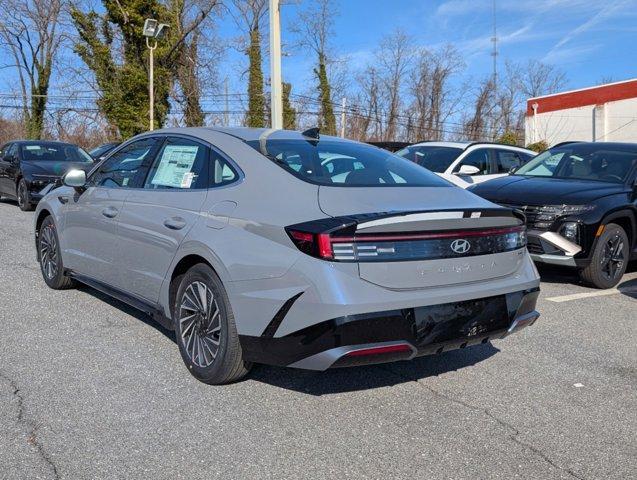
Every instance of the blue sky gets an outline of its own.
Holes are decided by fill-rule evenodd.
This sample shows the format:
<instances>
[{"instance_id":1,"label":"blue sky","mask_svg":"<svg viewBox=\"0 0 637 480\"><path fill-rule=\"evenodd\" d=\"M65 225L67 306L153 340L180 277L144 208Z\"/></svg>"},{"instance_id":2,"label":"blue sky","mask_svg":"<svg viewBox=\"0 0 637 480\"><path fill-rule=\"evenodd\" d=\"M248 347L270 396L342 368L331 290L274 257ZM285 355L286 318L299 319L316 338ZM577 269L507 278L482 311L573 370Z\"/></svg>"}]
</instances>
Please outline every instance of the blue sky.
<instances>
[{"instance_id":1,"label":"blue sky","mask_svg":"<svg viewBox=\"0 0 637 480\"><path fill-rule=\"evenodd\" d=\"M607 78L619 80L637 77L637 0L610 0L602 1L580 0L497 0L497 23L499 42L499 63L502 68L506 59L517 62L535 59L558 66L566 72L570 89L594 85ZM339 15L335 18L333 46L337 54L347 57L350 67L363 66L370 61L382 37L399 27L413 37L417 45L435 47L447 43L453 43L462 54L467 65L466 75L481 79L492 71L491 43L492 31L492 0L455 0L439 1L417 0L341 0L334 3L338 5ZM284 59L284 75L298 85L310 80L305 73L310 60L297 52ZM282 6L282 23L284 27L294 20L298 8L302 8L305 0L300 6L290 5ZM284 28L283 43L287 39Z\"/></svg>"},{"instance_id":2,"label":"blue sky","mask_svg":"<svg viewBox=\"0 0 637 480\"><path fill-rule=\"evenodd\" d=\"M531 58L555 65L566 73L569 88L579 88L598 84L604 79L620 80L637 77L637 0L609 0L603 1L581 0L496 0L500 72L506 60L522 64ZM456 46L467 64L462 79L483 79L491 73L492 0L333 0L339 13L334 18L334 36L331 43L335 53L346 61L351 76L374 60L374 53L383 37L400 28L412 37L416 45L434 48L450 43ZM293 82L293 92L299 94L316 94L316 81L312 73L315 57L285 45L283 49L291 54L283 59L283 79ZM240 75L246 66L246 56L231 48L219 65L219 80L229 77L231 93L245 92L245 76ZM282 42L292 44L294 39L288 28L295 20L299 12L313 0L282 0ZM81 65L81 61L66 49L59 60L61 67L54 75L51 93L70 82L64 64ZM218 32L222 41L236 38L239 33L231 16L225 16L218 24ZM0 81L0 94L16 90L15 73L4 68ZM204 104L220 104L220 99L204 100ZM73 87L86 91L86 87L75 81ZM268 65L266 56L264 67L267 78ZM267 29L264 34L267 43Z\"/></svg>"}]
</instances>

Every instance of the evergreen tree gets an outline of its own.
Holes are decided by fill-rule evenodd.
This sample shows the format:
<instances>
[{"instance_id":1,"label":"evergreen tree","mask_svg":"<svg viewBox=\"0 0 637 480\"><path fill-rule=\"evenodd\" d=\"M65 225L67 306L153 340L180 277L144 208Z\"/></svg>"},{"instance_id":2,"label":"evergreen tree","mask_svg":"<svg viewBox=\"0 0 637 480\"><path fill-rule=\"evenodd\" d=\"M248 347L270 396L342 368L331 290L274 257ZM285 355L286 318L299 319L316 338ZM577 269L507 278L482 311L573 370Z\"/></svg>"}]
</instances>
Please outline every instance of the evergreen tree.
<instances>
[{"instance_id":1,"label":"evergreen tree","mask_svg":"<svg viewBox=\"0 0 637 480\"><path fill-rule=\"evenodd\" d=\"M261 48L261 38L258 24L250 32L250 42L247 51L249 62L248 93L248 110L246 122L248 127L265 127L265 101L263 83L262 61Z\"/></svg>"},{"instance_id":2,"label":"evergreen tree","mask_svg":"<svg viewBox=\"0 0 637 480\"><path fill-rule=\"evenodd\" d=\"M296 110L292 106L290 100L290 96L292 87L290 83L283 82L282 102L283 116L283 129L294 130L296 129Z\"/></svg>"},{"instance_id":3,"label":"evergreen tree","mask_svg":"<svg viewBox=\"0 0 637 480\"><path fill-rule=\"evenodd\" d=\"M331 135L336 135L336 123L333 106L331 99L331 89L327 73L325 57L324 53L319 53L319 62L318 69L314 70L319 82L318 88L319 92L320 105L319 127L324 134Z\"/></svg>"}]
</instances>

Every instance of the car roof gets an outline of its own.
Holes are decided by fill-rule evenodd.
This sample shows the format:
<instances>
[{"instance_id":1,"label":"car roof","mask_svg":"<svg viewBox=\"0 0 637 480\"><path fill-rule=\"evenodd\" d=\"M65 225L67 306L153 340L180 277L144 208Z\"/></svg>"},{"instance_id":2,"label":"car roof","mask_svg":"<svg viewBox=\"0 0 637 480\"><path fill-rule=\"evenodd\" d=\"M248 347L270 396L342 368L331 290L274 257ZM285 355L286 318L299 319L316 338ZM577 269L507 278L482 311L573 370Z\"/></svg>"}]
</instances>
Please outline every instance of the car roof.
<instances>
[{"instance_id":1,"label":"car roof","mask_svg":"<svg viewBox=\"0 0 637 480\"><path fill-rule=\"evenodd\" d=\"M48 145L69 146L78 146L69 142L65 142L50 140L17 140L11 141L6 143L14 143L20 145Z\"/></svg>"},{"instance_id":2,"label":"car roof","mask_svg":"<svg viewBox=\"0 0 637 480\"><path fill-rule=\"evenodd\" d=\"M464 150L470 147L475 146L483 145L490 146L495 146L530 152L532 151L524 147L523 147L495 142L481 141L459 141L455 142L447 141L425 141L411 145L414 146L425 146L445 147L458 148ZM534 154L537 152L533 152Z\"/></svg>"},{"instance_id":3,"label":"car roof","mask_svg":"<svg viewBox=\"0 0 637 480\"><path fill-rule=\"evenodd\" d=\"M170 128L155 130L145 134L152 134L159 133L168 134L168 133L198 136L209 132L213 132L225 134L246 142L253 141L257 141L265 137L269 140L271 139L278 140L308 140L308 137L303 136L302 132L293 130L243 127L216 127L188 127ZM328 139L331 141L362 143L355 141L327 135L320 135L320 139Z\"/></svg>"},{"instance_id":4,"label":"car roof","mask_svg":"<svg viewBox=\"0 0 637 480\"><path fill-rule=\"evenodd\" d=\"M568 141L566 142L562 142L552 146L548 148L550 149L575 144L579 145L596 146L605 147L624 148L628 149L633 150L637 147L637 143L629 142L597 142L575 141Z\"/></svg>"}]
</instances>

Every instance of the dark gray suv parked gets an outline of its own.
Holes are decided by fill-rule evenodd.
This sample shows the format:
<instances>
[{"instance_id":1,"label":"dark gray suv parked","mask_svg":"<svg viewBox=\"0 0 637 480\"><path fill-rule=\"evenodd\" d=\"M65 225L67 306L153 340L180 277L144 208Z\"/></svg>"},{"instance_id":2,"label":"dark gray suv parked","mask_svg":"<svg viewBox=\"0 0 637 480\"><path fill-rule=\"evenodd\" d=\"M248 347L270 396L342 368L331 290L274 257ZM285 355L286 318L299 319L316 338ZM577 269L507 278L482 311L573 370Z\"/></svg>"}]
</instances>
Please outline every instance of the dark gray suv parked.
<instances>
[{"instance_id":1,"label":"dark gray suv parked","mask_svg":"<svg viewBox=\"0 0 637 480\"><path fill-rule=\"evenodd\" d=\"M150 314L175 332L183 360L193 375L207 383L225 383L242 377L254 362L316 370L405 359L501 338L537 320L535 305L539 289L539 276L527 253L524 220L511 209L500 207L454 186L409 161L369 145L316 134L258 129L166 129L141 135L121 145L86 176L81 170L67 173L64 186L48 193L37 208L35 224L37 251L45 282L52 288L68 288L77 280L118 298Z\"/></svg>"}]
</instances>

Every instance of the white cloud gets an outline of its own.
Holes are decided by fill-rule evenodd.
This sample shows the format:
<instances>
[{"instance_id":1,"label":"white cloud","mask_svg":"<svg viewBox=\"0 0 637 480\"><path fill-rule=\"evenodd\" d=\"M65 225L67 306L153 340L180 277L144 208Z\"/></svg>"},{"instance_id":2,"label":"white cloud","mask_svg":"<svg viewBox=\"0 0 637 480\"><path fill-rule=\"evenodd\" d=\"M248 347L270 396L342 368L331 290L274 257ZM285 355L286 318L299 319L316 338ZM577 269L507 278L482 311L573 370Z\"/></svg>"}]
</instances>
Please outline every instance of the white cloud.
<instances>
[{"instance_id":1,"label":"white cloud","mask_svg":"<svg viewBox=\"0 0 637 480\"><path fill-rule=\"evenodd\" d=\"M633 0L619 0L606 4L592 15L588 19L566 33L551 49L545 56L545 61L558 61L555 59L568 58L574 54L581 56L591 51L591 47L581 46L577 46L567 49L563 49L564 46L583 34L600 27L606 23L619 17L623 17L634 14L631 8L635 8L637 1Z\"/></svg>"}]
</instances>

